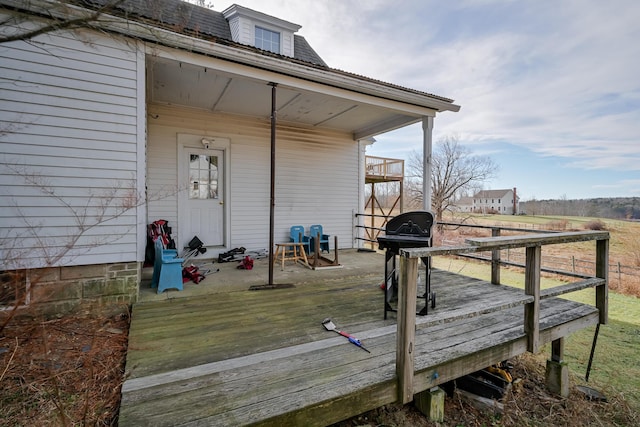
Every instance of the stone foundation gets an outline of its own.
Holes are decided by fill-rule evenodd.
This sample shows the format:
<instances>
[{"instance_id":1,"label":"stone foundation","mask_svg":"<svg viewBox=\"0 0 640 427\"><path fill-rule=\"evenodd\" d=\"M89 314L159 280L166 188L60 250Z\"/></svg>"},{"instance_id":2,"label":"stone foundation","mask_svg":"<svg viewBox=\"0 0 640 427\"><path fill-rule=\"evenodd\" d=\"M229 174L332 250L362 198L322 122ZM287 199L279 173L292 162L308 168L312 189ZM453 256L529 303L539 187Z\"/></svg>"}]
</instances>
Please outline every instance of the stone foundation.
<instances>
[{"instance_id":1,"label":"stone foundation","mask_svg":"<svg viewBox=\"0 0 640 427\"><path fill-rule=\"evenodd\" d=\"M28 311L32 314L58 315L75 312L82 310L116 312L127 308L138 299L139 286L141 275L141 262L122 263L49 268L29 270L25 273L13 274L16 292L19 297L17 302L23 312ZM6 308L15 305L16 299L0 302Z\"/></svg>"}]
</instances>

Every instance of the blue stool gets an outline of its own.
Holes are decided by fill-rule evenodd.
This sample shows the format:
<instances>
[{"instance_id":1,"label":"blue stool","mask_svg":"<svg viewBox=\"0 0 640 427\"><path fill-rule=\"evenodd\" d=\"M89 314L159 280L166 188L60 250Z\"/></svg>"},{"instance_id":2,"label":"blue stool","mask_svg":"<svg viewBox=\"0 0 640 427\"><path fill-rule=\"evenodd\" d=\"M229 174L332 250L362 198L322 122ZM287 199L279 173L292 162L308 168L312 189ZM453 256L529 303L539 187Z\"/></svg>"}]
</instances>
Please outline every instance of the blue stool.
<instances>
[{"instance_id":1,"label":"blue stool","mask_svg":"<svg viewBox=\"0 0 640 427\"><path fill-rule=\"evenodd\" d=\"M184 260L182 258L178 258L177 251L172 249L163 249L162 243L159 238L154 242L155 251L154 270L151 284L152 288L158 288L157 293L161 293L168 289L172 289L183 290L182 269L182 264Z\"/></svg>"}]
</instances>

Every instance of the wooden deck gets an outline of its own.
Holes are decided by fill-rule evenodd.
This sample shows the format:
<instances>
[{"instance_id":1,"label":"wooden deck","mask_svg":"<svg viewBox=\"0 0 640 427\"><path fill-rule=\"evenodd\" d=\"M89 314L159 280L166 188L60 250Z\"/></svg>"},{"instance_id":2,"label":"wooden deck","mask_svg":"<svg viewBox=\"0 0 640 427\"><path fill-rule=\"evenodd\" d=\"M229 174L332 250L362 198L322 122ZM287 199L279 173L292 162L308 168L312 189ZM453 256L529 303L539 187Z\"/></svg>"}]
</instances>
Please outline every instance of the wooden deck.
<instances>
[{"instance_id":1,"label":"wooden deck","mask_svg":"<svg viewBox=\"0 0 640 427\"><path fill-rule=\"evenodd\" d=\"M399 400L398 379L396 372L397 344L395 314L383 322L383 295L371 276L299 285L290 289L233 292L139 304L133 307L126 371L129 376L122 389L121 426L201 425L214 426L250 425L290 425L323 426ZM432 291L437 292L437 307L426 316L418 316L414 352L413 394L527 351L527 338L523 324L524 305L532 302L533 297L520 289L497 285L435 269L432 275ZM550 296L540 302L539 340L541 344L564 337L574 331L598 323L599 309ZM336 334L325 330L320 323L329 316L338 327L358 337L372 353L367 353ZM425 302L419 298L417 309Z\"/></svg>"}]
</instances>

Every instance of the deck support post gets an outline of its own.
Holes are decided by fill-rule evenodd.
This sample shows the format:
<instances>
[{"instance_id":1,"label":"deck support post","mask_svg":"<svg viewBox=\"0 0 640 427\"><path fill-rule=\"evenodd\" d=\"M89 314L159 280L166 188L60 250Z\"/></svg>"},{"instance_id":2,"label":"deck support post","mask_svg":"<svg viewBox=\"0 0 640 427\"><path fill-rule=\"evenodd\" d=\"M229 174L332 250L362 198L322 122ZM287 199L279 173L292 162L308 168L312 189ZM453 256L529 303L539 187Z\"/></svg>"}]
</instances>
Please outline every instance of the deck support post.
<instances>
[{"instance_id":1,"label":"deck support post","mask_svg":"<svg viewBox=\"0 0 640 427\"><path fill-rule=\"evenodd\" d=\"M552 352L550 360L547 360L546 369L546 385L549 391L560 396L565 397L569 397L569 371L568 364L563 360L564 356L564 350L565 338L559 338L552 342L551 350Z\"/></svg>"},{"instance_id":2,"label":"deck support post","mask_svg":"<svg viewBox=\"0 0 640 427\"><path fill-rule=\"evenodd\" d=\"M564 357L565 341L563 337L552 341L551 350L551 360L557 362L562 362Z\"/></svg>"},{"instance_id":3,"label":"deck support post","mask_svg":"<svg viewBox=\"0 0 640 427\"><path fill-rule=\"evenodd\" d=\"M534 297L534 301L525 305L524 310L524 326L527 337L527 351L533 353L537 353L540 345L539 330L540 300L540 284L541 262L541 245L526 247L525 287L525 294L530 295Z\"/></svg>"},{"instance_id":4,"label":"deck support post","mask_svg":"<svg viewBox=\"0 0 640 427\"><path fill-rule=\"evenodd\" d=\"M419 258L409 258L403 255L401 250L400 261L399 286L397 320L396 366L396 374L398 378L398 400L403 404L410 403L413 399L414 357L414 348L416 321L417 279L418 264Z\"/></svg>"},{"instance_id":5,"label":"deck support post","mask_svg":"<svg viewBox=\"0 0 640 427\"><path fill-rule=\"evenodd\" d=\"M491 271L491 283L499 285L500 283L500 267L501 253L500 249L495 249L497 250L492 250ZM500 228L494 227L492 230L492 237L500 237Z\"/></svg>"},{"instance_id":6,"label":"deck support post","mask_svg":"<svg viewBox=\"0 0 640 427\"><path fill-rule=\"evenodd\" d=\"M414 404L419 411L427 417L430 421L439 422L444 422L445 391L438 387L435 387L418 393L414 396Z\"/></svg>"},{"instance_id":7,"label":"deck support post","mask_svg":"<svg viewBox=\"0 0 640 427\"><path fill-rule=\"evenodd\" d=\"M596 240L596 277L605 279L605 283L596 287L596 306L599 310L599 324L607 324L608 318L608 273L609 251L609 239L605 240Z\"/></svg>"}]
</instances>

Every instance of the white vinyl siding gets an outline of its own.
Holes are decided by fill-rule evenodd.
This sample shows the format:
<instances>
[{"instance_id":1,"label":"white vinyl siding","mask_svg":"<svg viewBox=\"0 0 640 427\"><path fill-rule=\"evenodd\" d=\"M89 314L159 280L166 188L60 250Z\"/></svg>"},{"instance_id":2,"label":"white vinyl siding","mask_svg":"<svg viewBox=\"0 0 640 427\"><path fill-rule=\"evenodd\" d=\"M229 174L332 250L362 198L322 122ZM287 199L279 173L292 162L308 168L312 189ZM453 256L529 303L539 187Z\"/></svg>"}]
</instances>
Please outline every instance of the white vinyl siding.
<instances>
[{"instance_id":1,"label":"white vinyl siding","mask_svg":"<svg viewBox=\"0 0 640 427\"><path fill-rule=\"evenodd\" d=\"M134 47L107 36L83 32L76 36L69 34L48 34L31 41L4 44L0 50L0 151L2 167L0 174L1 193L0 228L4 261L11 262L11 257L18 257L12 267L45 266L47 257L54 259L65 253L58 265L82 265L137 260L136 208L122 213L122 206L129 205L136 196L139 160L137 141L140 130L137 124L139 113L139 60ZM79 236L73 250L66 251L64 246ZM100 215L109 220L101 223Z\"/></svg>"},{"instance_id":2,"label":"white vinyl siding","mask_svg":"<svg viewBox=\"0 0 640 427\"><path fill-rule=\"evenodd\" d=\"M210 113L200 110L152 105L149 112L148 193L163 196L149 203L148 222L166 218L176 231L177 197L175 198L177 134L185 133L230 139L230 192L225 201L231 204L229 222L231 238L226 247L244 247L248 249L268 249L270 189L270 122ZM307 230L311 224L322 224L326 233L338 237L340 248L353 248L353 214L358 208L358 145L348 134L295 128L280 124L277 128L275 230L275 242L287 242L290 226L300 224Z\"/></svg>"},{"instance_id":3,"label":"white vinyl siding","mask_svg":"<svg viewBox=\"0 0 640 427\"><path fill-rule=\"evenodd\" d=\"M290 57L294 57L294 34L291 32L281 32L281 54Z\"/></svg>"}]
</instances>

